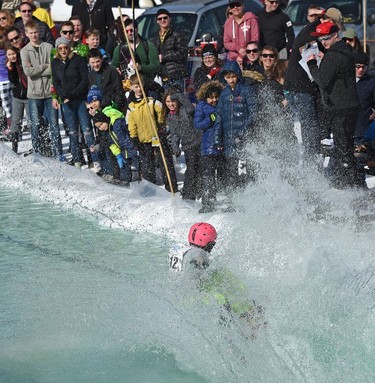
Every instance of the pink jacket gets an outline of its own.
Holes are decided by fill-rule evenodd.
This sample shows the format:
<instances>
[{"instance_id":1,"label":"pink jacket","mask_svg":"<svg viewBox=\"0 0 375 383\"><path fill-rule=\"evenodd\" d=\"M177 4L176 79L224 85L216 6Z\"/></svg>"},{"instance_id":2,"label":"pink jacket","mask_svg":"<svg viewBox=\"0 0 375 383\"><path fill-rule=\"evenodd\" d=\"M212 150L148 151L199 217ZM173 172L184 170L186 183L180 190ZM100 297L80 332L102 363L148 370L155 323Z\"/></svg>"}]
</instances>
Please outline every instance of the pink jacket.
<instances>
[{"instance_id":1,"label":"pink jacket","mask_svg":"<svg viewBox=\"0 0 375 383\"><path fill-rule=\"evenodd\" d=\"M235 21L233 16L227 19L224 26L224 45L228 51L228 60L235 60L239 56L238 52L240 48L246 48L247 44L251 41L259 42L259 29L257 17L251 12L246 12L241 23L239 24Z\"/></svg>"}]
</instances>

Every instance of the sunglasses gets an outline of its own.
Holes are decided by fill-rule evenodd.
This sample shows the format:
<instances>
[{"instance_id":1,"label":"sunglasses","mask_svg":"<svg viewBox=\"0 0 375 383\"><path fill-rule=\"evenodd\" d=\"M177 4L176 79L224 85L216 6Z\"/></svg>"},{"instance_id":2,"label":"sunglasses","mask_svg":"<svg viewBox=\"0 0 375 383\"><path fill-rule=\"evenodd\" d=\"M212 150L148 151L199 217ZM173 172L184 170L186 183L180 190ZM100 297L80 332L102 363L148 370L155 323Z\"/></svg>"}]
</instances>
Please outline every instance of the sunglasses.
<instances>
[{"instance_id":1,"label":"sunglasses","mask_svg":"<svg viewBox=\"0 0 375 383\"><path fill-rule=\"evenodd\" d=\"M0 18L1 21L6 20L8 19L6 18L8 17L4 16Z\"/></svg>"},{"instance_id":2,"label":"sunglasses","mask_svg":"<svg viewBox=\"0 0 375 383\"><path fill-rule=\"evenodd\" d=\"M61 33L65 35L68 34L72 35L74 32L73 30L62 30Z\"/></svg>"},{"instance_id":3,"label":"sunglasses","mask_svg":"<svg viewBox=\"0 0 375 383\"><path fill-rule=\"evenodd\" d=\"M345 36L342 40L346 42L347 41L351 42L355 40L354 38L346 38Z\"/></svg>"},{"instance_id":4,"label":"sunglasses","mask_svg":"<svg viewBox=\"0 0 375 383\"><path fill-rule=\"evenodd\" d=\"M331 33L330 35L322 37L319 37L318 40L322 42L322 41L326 41L332 38L332 37Z\"/></svg>"},{"instance_id":5,"label":"sunglasses","mask_svg":"<svg viewBox=\"0 0 375 383\"><path fill-rule=\"evenodd\" d=\"M56 49L58 49L58 51L69 50L69 47L65 46L60 46Z\"/></svg>"},{"instance_id":6,"label":"sunglasses","mask_svg":"<svg viewBox=\"0 0 375 383\"><path fill-rule=\"evenodd\" d=\"M30 9L28 10L21 10L21 13L32 13L32 10Z\"/></svg>"},{"instance_id":7,"label":"sunglasses","mask_svg":"<svg viewBox=\"0 0 375 383\"><path fill-rule=\"evenodd\" d=\"M259 49L257 48L253 49L247 49L246 52L248 54L254 53L258 53L259 51Z\"/></svg>"},{"instance_id":8,"label":"sunglasses","mask_svg":"<svg viewBox=\"0 0 375 383\"><path fill-rule=\"evenodd\" d=\"M134 29L126 29L126 33L133 33L134 31Z\"/></svg>"},{"instance_id":9,"label":"sunglasses","mask_svg":"<svg viewBox=\"0 0 375 383\"><path fill-rule=\"evenodd\" d=\"M313 18L317 18L321 16L322 15L316 14L310 14L312 15L307 15L307 17Z\"/></svg>"},{"instance_id":10,"label":"sunglasses","mask_svg":"<svg viewBox=\"0 0 375 383\"><path fill-rule=\"evenodd\" d=\"M164 20L168 20L168 16L161 16L163 17L158 17L157 20L160 21Z\"/></svg>"},{"instance_id":11,"label":"sunglasses","mask_svg":"<svg viewBox=\"0 0 375 383\"><path fill-rule=\"evenodd\" d=\"M235 8L239 8L242 7L243 4L241 3L233 3L229 5L230 10L231 9Z\"/></svg>"},{"instance_id":12,"label":"sunglasses","mask_svg":"<svg viewBox=\"0 0 375 383\"><path fill-rule=\"evenodd\" d=\"M274 53L270 54L264 53L260 55L264 58L269 58L267 57L271 58L275 58L276 56L276 54L272 54Z\"/></svg>"},{"instance_id":13,"label":"sunglasses","mask_svg":"<svg viewBox=\"0 0 375 383\"><path fill-rule=\"evenodd\" d=\"M18 39L19 41L20 35L18 35L13 38L8 40L11 42L16 42Z\"/></svg>"},{"instance_id":14,"label":"sunglasses","mask_svg":"<svg viewBox=\"0 0 375 383\"><path fill-rule=\"evenodd\" d=\"M280 2L277 0L268 0L269 3L273 5L277 4Z\"/></svg>"},{"instance_id":15,"label":"sunglasses","mask_svg":"<svg viewBox=\"0 0 375 383\"><path fill-rule=\"evenodd\" d=\"M367 65L361 64L356 64L356 69L363 69L367 68Z\"/></svg>"}]
</instances>

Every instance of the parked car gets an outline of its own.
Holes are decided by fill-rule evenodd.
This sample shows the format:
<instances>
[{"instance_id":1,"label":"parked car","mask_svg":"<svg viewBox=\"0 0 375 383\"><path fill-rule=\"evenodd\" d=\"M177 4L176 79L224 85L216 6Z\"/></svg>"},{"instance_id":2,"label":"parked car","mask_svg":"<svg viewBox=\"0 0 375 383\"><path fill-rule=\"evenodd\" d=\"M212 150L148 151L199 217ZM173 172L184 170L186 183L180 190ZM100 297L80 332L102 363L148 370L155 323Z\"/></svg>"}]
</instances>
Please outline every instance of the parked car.
<instances>
[{"instance_id":1,"label":"parked car","mask_svg":"<svg viewBox=\"0 0 375 383\"><path fill-rule=\"evenodd\" d=\"M335 0L331 1L323 0L291 0L285 11L288 15L293 23L296 34L300 31L303 26L308 22L306 18L307 13L307 9L311 3L313 3L325 9L332 7L338 8L343 15L346 28L354 28L363 45L364 37L364 8L363 4L366 0ZM375 0L367 0L367 9L366 38L366 50L370 57L370 62L373 67L375 63Z\"/></svg>"},{"instance_id":2,"label":"parked car","mask_svg":"<svg viewBox=\"0 0 375 383\"><path fill-rule=\"evenodd\" d=\"M159 8L167 9L170 13L172 18L172 25L179 33L185 37L188 43L190 57L196 56L200 51L195 48L199 47L199 44L204 38L207 42L212 40L217 41L219 52L223 47L222 39L223 31L223 27L226 20L226 12L228 5L228 0L191 0L188 2L185 0L178 0L171 3L164 4L160 6L147 9L142 15L137 18L138 26L138 30L142 37L148 39L154 37L159 29L156 20L156 14ZM262 7L259 0L247 0L245 3L245 11L258 12Z\"/></svg>"}]
</instances>

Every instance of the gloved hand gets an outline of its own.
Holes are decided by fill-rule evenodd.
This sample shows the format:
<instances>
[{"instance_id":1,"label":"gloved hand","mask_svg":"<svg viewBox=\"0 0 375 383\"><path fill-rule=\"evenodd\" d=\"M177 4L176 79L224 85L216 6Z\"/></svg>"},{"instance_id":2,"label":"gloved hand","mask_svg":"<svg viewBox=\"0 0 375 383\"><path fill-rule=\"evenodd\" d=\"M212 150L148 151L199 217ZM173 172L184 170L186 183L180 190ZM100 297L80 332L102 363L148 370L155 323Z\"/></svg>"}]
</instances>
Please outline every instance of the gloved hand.
<instances>
[{"instance_id":1,"label":"gloved hand","mask_svg":"<svg viewBox=\"0 0 375 383\"><path fill-rule=\"evenodd\" d=\"M115 157L117 158L118 165L121 169L122 168L125 166L125 161L122 155L123 154L119 154Z\"/></svg>"},{"instance_id":2,"label":"gloved hand","mask_svg":"<svg viewBox=\"0 0 375 383\"><path fill-rule=\"evenodd\" d=\"M208 75L209 75L211 79L214 78L217 73L220 72L221 68L219 67L213 67L210 71Z\"/></svg>"},{"instance_id":3,"label":"gloved hand","mask_svg":"<svg viewBox=\"0 0 375 383\"><path fill-rule=\"evenodd\" d=\"M134 146L134 149L138 151L139 149L140 143L138 137L131 138L132 141Z\"/></svg>"},{"instance_id":4,"label":"gloved hand","mask_svg":"<svg viewBox=\"0 0 375 383\"><path fill-rule=\"evenodd\" d=\"M211 124L213 125L215 123L216 119L216 114L215 113L211 113L210 116Z\"/></svg>"}]
</instances>

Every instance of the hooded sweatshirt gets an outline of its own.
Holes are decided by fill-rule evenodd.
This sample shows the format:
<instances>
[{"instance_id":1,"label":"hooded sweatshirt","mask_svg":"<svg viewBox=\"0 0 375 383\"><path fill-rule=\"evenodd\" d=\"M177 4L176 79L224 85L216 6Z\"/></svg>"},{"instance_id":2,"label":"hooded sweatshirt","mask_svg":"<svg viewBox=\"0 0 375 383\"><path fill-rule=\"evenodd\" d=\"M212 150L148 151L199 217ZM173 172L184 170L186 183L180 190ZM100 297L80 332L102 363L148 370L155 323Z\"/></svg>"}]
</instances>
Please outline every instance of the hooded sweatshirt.
<instances>
[{"instance_id":1,"label":"hooded sweatshirt","mask_svg":"<svg viewBox=\"0 0 375 383\"><path fill-rule=\"evenodd\" d=\"M224 35L223 39L225 48L229 51L228 54L228 60L236 60L239 54L239 50L246 47L249 42L259 42L259 33L258 18L251 12L246 12L243 17L242 21L239 23L237 23L233 16L227 19L224 26Z\"/></svg>"}]
</instances>

